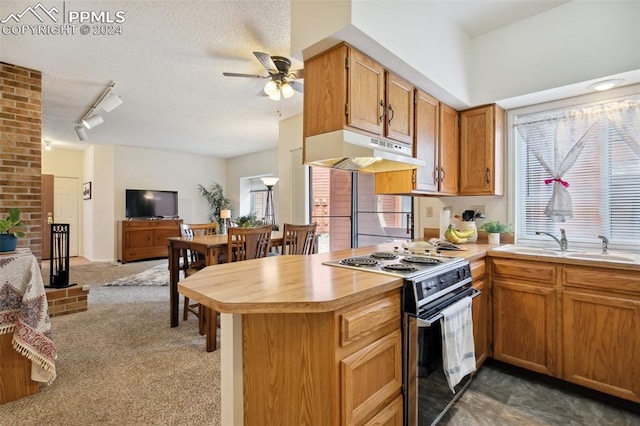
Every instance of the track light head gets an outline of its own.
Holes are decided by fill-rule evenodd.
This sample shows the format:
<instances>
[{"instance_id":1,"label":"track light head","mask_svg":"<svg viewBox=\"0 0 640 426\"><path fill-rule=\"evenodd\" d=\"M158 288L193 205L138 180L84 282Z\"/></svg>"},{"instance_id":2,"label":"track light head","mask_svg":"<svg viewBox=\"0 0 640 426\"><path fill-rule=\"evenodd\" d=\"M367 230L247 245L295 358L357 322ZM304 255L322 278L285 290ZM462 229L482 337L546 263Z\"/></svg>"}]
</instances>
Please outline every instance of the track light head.
<instances>
[{"instance_id":1,"label":"track light head","mask_svg":"<svg viewBox=\"0 0 640 426\"><path fill-rule=\"evenodd\" d=\"M104 119L99 115L93 115L91 116L86 118L82 120L82 125L88 129L91 129L103 123Z\"/></svg>"},{"instance_id":2,"label":"track light head","mask_svg":"<svg viewBox=\"0 0 640 426\"><path fill-rule=\"evenodd\" d=\"M87 140L87 133L85 128L80 124L78 124L74 126L74 129L78 138L80 141L84 141Z\"/></svg>"},{"instance_id":3,"label":"track light head","mask_svg":"<svg viewBox=\"0 0 640 426\"><path fill-rule=\"evenodd\" d=\"M106 112L110 112L116 108L123 103L122 99L115 93L112 92L112 93L107 96L100 102L100 105Z\"/></svg>"}]
</instances>

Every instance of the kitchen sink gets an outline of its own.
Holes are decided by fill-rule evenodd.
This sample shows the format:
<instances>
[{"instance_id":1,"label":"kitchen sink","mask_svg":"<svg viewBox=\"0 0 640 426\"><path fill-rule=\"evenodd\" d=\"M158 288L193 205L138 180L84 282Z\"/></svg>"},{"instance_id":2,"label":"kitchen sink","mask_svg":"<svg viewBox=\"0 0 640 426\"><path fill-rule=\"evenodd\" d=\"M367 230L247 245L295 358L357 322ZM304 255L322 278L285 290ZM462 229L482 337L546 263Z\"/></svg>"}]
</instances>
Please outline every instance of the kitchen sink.
<instances>
[{"instance_id":1,"label":"kitchen sink","mask_svg":"<svg viewBox=\"0 0 640 426\"><path fill-rule=\"evenodd\" d=\"M491 249L497 251L502 251L519 254L538 255L543 256L558 257L562 256L562 252L558 249L538 247L514 244L508 244Z\"/></svg>"},{"instance_id":2,"label":"kitchen sink","mask_svg":"<svg viewBox=\"0 0 640 426\"><path fill-rule=\"evenodd\" d=\"M599 261L619 262L632 263L640 263L640 255L634 253L620 252L614 252L610 251L609 253L605 254L598 252L569 253L565 253L564 257L574 259L590 260Z\"/></svg>"}]
</instances>

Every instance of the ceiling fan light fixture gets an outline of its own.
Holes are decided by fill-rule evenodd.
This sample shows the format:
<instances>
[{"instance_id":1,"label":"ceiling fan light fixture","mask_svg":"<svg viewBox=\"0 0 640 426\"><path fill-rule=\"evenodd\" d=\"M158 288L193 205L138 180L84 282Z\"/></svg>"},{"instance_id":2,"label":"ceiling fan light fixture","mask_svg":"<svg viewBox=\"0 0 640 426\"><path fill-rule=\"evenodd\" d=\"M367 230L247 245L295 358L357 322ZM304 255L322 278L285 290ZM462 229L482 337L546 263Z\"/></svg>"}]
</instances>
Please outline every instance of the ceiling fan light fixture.
<instances>
[{"instance_id":1,"label":"ceiling fan light fixture","mask_svg":"<svg viewBox=\"0 0 640 426\"><path fill-rule=\"evenodd\" d=\"M264 92L270 97L278 92L279 89L277 83L273 80L269 80L266 84L264 88Z\"/></svg>"},{"instance_id":2,"label":"ceiling fan light fixture","mask_svg":"<svg viewBox=\"0 0 640 426\"><path fill-rule=\"evenodd\" d=\"M82 120L82 125L88 129L91 129L103 123L104 119L99 115L94 115Z\"/></svg>"},{"instance_id":3,"label":"ceiling fan light fixture","mask_svg":"<svg viewBox=\"0 0 640 426\"><path fill-rule=\"evenodd\" d=\"M279 101L281 97L281 93L280 90L279 90L274 93L270 95L269 96L270 99L275 101Z\"/></svg>"},{"instance_id":4,"label":"ceiling fan light fixture","mask_svg":"<svg viewBox=\"0 0 640 426\"><path fill-rule=\"evenodd\" d=\"M285 82L281 87L282 96L286 99L287 99L293 96L294 94L294 90L291 86L290 84Z\"/></svg>"}]
</instances>

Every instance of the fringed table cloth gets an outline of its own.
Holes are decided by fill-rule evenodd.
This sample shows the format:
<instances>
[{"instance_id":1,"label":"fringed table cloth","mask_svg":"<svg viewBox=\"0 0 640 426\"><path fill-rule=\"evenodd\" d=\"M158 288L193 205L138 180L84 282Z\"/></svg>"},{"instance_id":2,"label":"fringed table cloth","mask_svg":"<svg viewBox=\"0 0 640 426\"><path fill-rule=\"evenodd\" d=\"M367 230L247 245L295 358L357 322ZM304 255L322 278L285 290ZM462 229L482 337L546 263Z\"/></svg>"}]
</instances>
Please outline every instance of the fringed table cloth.
<instances>
[{"instance_id":1,"label":"fringed table cloth","mask_svg":"<svg viewBox=\"0 0 640 426\"><path fill-rule=\"evenodd\" d=\"M31 361L31 380L51 384L56 378L55 360L57 356L52 334L51 324L48 312L46 293L40 269L36 258L29 249L22 248L13 253L0 254L0 334L13 332L12 344L14 349Z\"/></svg>"}]
</instances>

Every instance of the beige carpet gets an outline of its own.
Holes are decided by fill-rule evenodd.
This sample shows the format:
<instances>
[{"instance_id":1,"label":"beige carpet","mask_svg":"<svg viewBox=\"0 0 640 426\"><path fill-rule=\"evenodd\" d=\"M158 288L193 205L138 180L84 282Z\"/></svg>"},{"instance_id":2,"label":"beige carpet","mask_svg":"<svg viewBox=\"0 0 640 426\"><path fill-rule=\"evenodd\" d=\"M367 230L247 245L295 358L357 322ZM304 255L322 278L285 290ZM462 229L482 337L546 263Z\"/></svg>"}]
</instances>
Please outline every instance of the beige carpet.
<instances>
[{"instance_id":1,"label":"beige carpet","mask_svg":"<svg viewBox=\"0 0 640 426\"><path fill-rule=\"evenodd\" d=\"M72 281L91 285L88 311L80 313L52 318L53 333L58 352L57 369L58 378L49 386L43 386L38 394L0 406L0 425L183 425L218 425L220 416L220 394L219 351L208 354L205 350L205 337L198 334L196 317L192 316L176 328L169 328L168 287L106 287L99 284L155 266L158 261L118 265L91 265L95 272L71 270Z\"/></svg>"}]
</instances>

